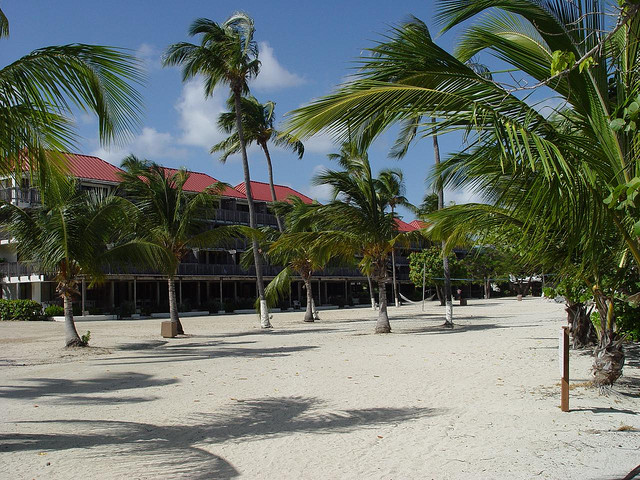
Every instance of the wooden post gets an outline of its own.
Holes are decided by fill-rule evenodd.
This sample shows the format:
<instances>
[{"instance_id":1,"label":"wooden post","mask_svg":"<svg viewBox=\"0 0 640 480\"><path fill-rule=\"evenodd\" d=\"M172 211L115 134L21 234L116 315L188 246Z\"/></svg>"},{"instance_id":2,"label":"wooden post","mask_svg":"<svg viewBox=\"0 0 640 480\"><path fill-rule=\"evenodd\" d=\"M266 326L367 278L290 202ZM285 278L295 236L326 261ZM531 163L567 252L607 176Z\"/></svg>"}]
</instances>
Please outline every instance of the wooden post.
<instances>
[{"instance_id":1,"label":"wooden post","mask_svg":"<svg viewBox=\"0 0 640 480\"><path fill-rule=\"evenodd\" d=\"M81 315L85 316L85 308L86 288L86 282L84 278L83 278L81 282Z\"/></svg>"},{"instance_id":2,"label":"wooden post","mask_svg":"<svg viewBox=\"0 0 640 480\"><path fill-rule=\"evenodd\" d=\"M564 413L569 411L569 332L570 326L563 326L560 335L559 350L559 354L561 374L561 409Z\"/></svg>"}]
</instances>

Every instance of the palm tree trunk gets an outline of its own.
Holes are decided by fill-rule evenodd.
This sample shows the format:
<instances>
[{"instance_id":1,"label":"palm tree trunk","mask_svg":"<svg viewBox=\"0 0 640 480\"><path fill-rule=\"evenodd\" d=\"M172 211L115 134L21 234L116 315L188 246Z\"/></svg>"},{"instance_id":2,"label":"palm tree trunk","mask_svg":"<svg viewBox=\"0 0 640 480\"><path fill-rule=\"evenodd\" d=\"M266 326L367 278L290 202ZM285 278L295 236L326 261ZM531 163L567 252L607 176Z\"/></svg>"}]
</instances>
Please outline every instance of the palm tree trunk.
<instances>
[{"instance_id":1,"label":"palm tree trunk","mask_svg":"<svg viewBox=\"0 0 640 480\"><path fill-rule=\"evenodd\" d=\"M449 264L447 255L443 255L444 285L444 293L446 313L445 322L444 326L449 327L453 327L452 314L451 285ZM439 145L437 135L433 135L434 159L436 167L440 165L440 156ZM441 183L441 177L439 177L438 194L438 210L444 209L444 196L443 187ZM444 253L446 243L443 239L442 244L442 249ZM431 118L434 125L436 122L435 118Z\"/></svg>"},{"instance_id":2,"label":"palm tree trunk","mask_svg":"<svg viewBox=\"0 0 640 480\"><path fill-rule=\"evenodd\" d=\"M177 305L175 288L175 284L173 276L169 276L168 281L169 309L170 308L170 321L177 324L177 334L184 334L184 330L179 318L178 310Z\"/></svg>"},{"instance_id":3,"label":"palm tree trunk","mask_svg":"<svg viewBox=\"0 0 640 480\"><path fill-rule=\"evenodd\" d=\"M63 296L65 323L65 341L66 347L82 347L87 346L81 339L78 334L75 325L73 317L73 309L71 296L66 292Z\"/></svg>"},{"instance_id":4,"label":"palm tree trunk","mask_svg":"<svg viewBox=\"0 0 640 480\"><path fill-rule=\"evenodd\" d=\"M384 279L378 281L379 293L379 310L377 322L376 324L375 333L390 333L391 329L388 316L387 307L387 302L386 287Z\"/></svg>"},{"instance_id":5,"label":"palm tree trunk","mask_svg":"<svg viewBox=\"0 0 640 480\"><path fill-rule=\"evenodd\" d=\"M372 310L375 310L375 299L373 289L373 287L370 275L367 275L371 304Z\"/></svg>"},{"instance_id":6,"label":"palm tree trunk","mask_svg":"<svg viewBox=\"0 0 640 480\"><path fill-rule=\"evenodd\" d=\"M268 148L266 144L261 144L262 147L265 154L266 159L268 168L269 182L271 193L273 203L277 201L274 183L273 176L272 164ZM276 219L279 231L282 232L284 231L282 220L279 216L276 215Z\"/></svg>"},{"instance_id":7,"label":"palm tree trunk","mask_svg":"<svg viewBox=\"0 0 640 480\"><path fill-rule=\"evenodd\" d=\"M249 210L249 219L250 227L255 229L257 226L250 181L250 176L248 160L242 125L241 93L239 88L234 88L233 91L236 114L236 127L240 144L246 194ZM256 272L256 280L260 305L260 318L261 328L272 328L270 322L268 309L264 291L264 284L260 254L257 240L252 239L252 247Z\"/></svg>"},{"instance_id":8,"label":"palm tree trunk","mask_svg":"<svg viewBox=\"0 0 640 480\"><path fill-rule=\"evenodd\" d=\"M396 274L395 253L395 248L392 248L391 254L392 258L392 272L393 286L393 290L395 302L395 306L398 307L400 306L396 278Z\"/></svg>"},{"instance_id":9,"label":"palm tree trunk","mask_svg":"<svg viewBox=\"0 0 640 480\"><path fill-rule=\"evenodd\" d=\"M314 302L312 292L312 285L310 279L305 278L303 279L305 284L307 301L305 314L304 318L304 322L314 322L314 311L313 313Z\"/></svg>"},{"instance_id":10,"label":"palm tree trunk","mask_svg":"<svg viewBox=\"0 0 640 480\"><path fill-rule=\"evenodd\" d=\"M622 343L625 338L619 336L615 331L615 316L613 298L607 298L598 288L594 292L594 299L596 307L600 316L600 323L598 343L594 352L594 360L592 368L593 380L594 385L602 389L609 387L621 376L625 360L625 354Z\"/></svg>"}]
</instances>

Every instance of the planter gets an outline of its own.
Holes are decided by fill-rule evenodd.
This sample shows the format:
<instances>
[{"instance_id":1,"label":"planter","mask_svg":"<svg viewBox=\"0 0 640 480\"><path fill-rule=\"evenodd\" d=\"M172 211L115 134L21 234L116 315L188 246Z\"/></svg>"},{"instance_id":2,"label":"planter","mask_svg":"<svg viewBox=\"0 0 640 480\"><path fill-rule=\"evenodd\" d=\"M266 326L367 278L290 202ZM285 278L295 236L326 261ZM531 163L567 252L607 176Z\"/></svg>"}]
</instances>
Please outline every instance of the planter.
<instances>
[{"instance_id":1,"label":"planter","mask_svg":"<svg viewBox=\"0 0 640 480\"><path fill-rule=\"evenodd\" d=\"M177 336L177 322L165 321L161 323L161 333L162 337L167 338L172 338L176 336Z\"/></svg>"},{"instance_id":2,"label":"planter","mask_svg":"<svg viewBox=\"0 0 640 480\"><path fill-rule=\"evenodd\" d=\"M517 301L522 301L523 297L523 296L524 295L520 294L518 295L517 296Z\"/></svg>"}]
</instances>

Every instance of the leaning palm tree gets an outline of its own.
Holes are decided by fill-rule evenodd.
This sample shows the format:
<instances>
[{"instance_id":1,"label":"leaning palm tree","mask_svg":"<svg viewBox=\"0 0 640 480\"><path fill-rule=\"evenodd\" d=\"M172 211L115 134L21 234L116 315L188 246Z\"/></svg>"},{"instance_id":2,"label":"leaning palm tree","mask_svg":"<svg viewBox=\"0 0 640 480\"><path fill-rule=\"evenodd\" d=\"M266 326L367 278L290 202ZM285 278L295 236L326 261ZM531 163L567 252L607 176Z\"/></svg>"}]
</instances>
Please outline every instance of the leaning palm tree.
<instances>
[{"instance_id":1,"label":"leaning palm tree","mask_svg":"<svg viewBox=\"0 0 640 480\"><path fill-rule=\"evenodd\" d=\"M174 173L154 163L141 160L132 155L124 159L121 166L125 170L120 174L122 181L119 188L133 201L139 211L138 234L147 242L157 247L168 260L159 269L167 276L171 322L177 323L177 330L180 335L184 332L178 313L175 289L175 278L181 261L192 249L211 247L229 238L234 231L232 227L220 227L212 229L212 223L208 220L215 207L219 195L227 185L220 182L199 193L185 191L184 186L191 174L182 168Z\"/></svg>"},{"instance_id":2,"label":"leaning palm tree","mask_svg":"<svg viewBox=\"0 0 640 480\"><path fill-rule=\"evenodd\" d=\"M236 115L236 127L242 160L246 195L248 202L250 227L255 229L257 225L252 193L248 159L246 149L246 144L242 122L243 117L241 100L243 95L249 92L248 81L258 74L260 65L257 46L253 38L254 30L253 20L244 13L239 12L234 14L221 25L206 18L200 18L194 21L189 30L189 36L200 36L202 41L198 45L186 42L175 43L168 47L164 60L164 65L182 65L183 82L200 75L204 77L204 88L206 97L213 95L215 88L221 85L228 85L233 96ZM266 300L264 294L264 285L260 252L257 240L253 238L252 243L260 308L261 328L271 328Z\"/></svg>"},{"instance_id":3,"label":"leaning palm tree","mask_svg":"<svg viewBox=\"0 0 640 480\"><path fill-rule=\"evenodd\" d=\"M72 120L73 108L95 113L98 117L100 140L105 143L126 138L133 127L137 125L142 99L132 85L141 81L141 70L139 60L120 49L96 45L73 44L40 48L0 69L0 173L4 175L14 172L22 173L26 162L31 172L41 175L47 170L38 167L48 164L60 171L65 171L65 156L52 153L72 150L76 133ZM9 23L0 9L0 38L9 36Z\"/></svg>"},{"instance_id":4,"label":"leaning palm tree","mask_svg":"<svg viewBox=\"0 0 640 480\"><path fill-rule=\"evenodd\" d=\"M275 103L271 101L262 104L253 96L241 98L242 112L242 122L245 144L249 145L255 142L260 146L264 153L267 164L272 201L277 201L273 177L273 169L268 144L271 143L278 147L294 151L300 160L305 152L302 142L293 140L290 136L278 131L274 126L275 114ZM236 128L235 98L229 98L228 105L229 111L221 114L218 120L218 127L230 136L211 148L211 153L222 152L220 161L224 163L229 156L240 151L240 143ZM280 216L276 216L279 231L283 232L283 224Z\"/></svg>"},{"instance_id":5,"label":"leaning palm tree","mask_svg":"<svg viewBox=\"0 0 640 480\"><path fill-rule=\"evenodd\" d=\"M379 178L373 176L367 155L361 154L348 160L348 168L340 171L328 170L314 177L314 183L330 185L333 190L333 201L326 205L320 206L313 213L319 232L300 234L300 242L311 242L312 249L323 250L348 258L361 257L359 265L364 273L371 276L378 285L379 293L379 313L375 333L389 333L391 329L387 309L386 285L388 278L388 258L396 243L405 242L420 235L415 232L398 232L395 214L388 211L389 198Z\"/></svg>"},{"instance_id":6,"label":"leaning palm tree","mask_svg":"<svg viewBox=\"0 0 640 480\"><path fill-rule=\"evenodd\" d=\"M156 266L164 260L162 253L154 245L132 236L130 227L136 216L136 210L131 203L123 198L111 195L105 196L80 190L74 181L50 176L48 185L39 185L48 191L43 197L43 204L28 210L24 210L15 205L5 203L0 206L0 216L9 231L16 241L17 252L21 261L33 263L44 273L52 275L57 285L57 292L63 300L65 320L65 343L67 347L86 346L86 342L78 336L73 319L72 296L79 293L77 287L82 278L89 278L92 283L102 281L109 266L135 263Z\"/></svg>"}]
</instances>

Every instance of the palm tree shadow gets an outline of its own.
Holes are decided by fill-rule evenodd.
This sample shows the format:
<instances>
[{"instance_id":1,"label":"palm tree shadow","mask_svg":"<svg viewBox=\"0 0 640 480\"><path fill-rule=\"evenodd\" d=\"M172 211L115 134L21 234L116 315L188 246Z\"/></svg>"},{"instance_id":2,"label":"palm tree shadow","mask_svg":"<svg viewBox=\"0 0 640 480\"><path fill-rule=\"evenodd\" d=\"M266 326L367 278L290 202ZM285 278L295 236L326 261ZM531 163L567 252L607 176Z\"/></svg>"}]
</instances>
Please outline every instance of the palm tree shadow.
<instances>
[{"instance_id":1,"label":"palm tree shadow","mask_svg":"<svg viewBox=\"0 0 640 480\"><path fill-rule=\"evenodd\" d=\"M454 334L472 331L478 331L496 329L512 328L511 326L492 324L465 324L463 325L454 323L454 328L447 328L440 324L438 325L431 325L415 328L402 329L396 330L396 333L409 334L431 334L435 335L442 334Z\"/></svg>"},{"instance_id":2,"label":"palm tree shadow","mask_svg":"<svg viewBox=\"0 0 640 480\"><path fill-rule=\"evenodd\" d=\"M21 422L21 432L28 431L32 424L41 429L48 429L47 433L16 433L0 435L0 452L29 451L64 451L67 457L79 456L87 467L86 476L91 476L90 468L95 465L99 468L100 462L86 462L87 457L117 456L118 464L110 474L117 478L129 477L144 464L145 475L166 478L181 476L194 479L207 478L232 478L240 474L227 460L210 452L218 444L225 442L251 441L283 436L298 432L311 433L345 432L387 424L394 424L441 413L431 408L377 408L328 411L317 398L310 397L284 397L252 400L237 403L224 412L199 414L172 425L158 425L140 422L77 420L55 420L43 422Z\"/></svg>"}]
</instances>

